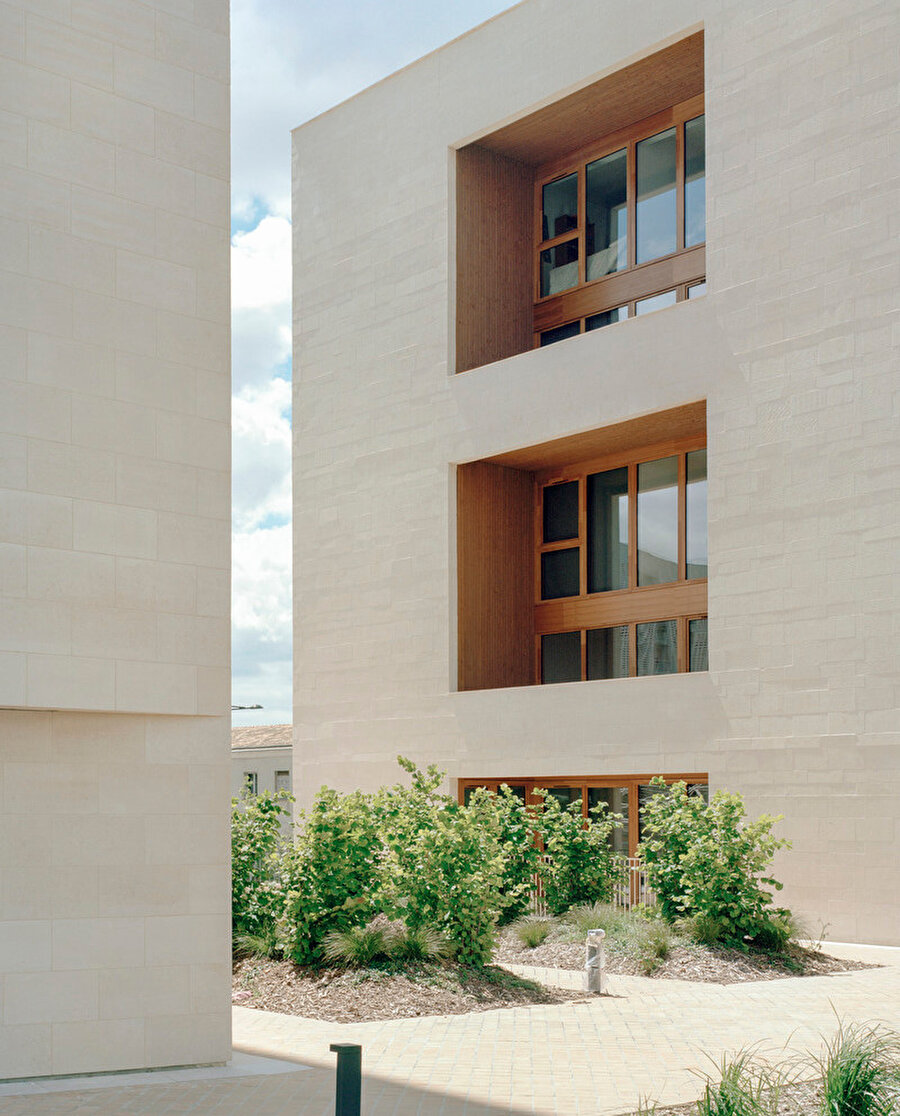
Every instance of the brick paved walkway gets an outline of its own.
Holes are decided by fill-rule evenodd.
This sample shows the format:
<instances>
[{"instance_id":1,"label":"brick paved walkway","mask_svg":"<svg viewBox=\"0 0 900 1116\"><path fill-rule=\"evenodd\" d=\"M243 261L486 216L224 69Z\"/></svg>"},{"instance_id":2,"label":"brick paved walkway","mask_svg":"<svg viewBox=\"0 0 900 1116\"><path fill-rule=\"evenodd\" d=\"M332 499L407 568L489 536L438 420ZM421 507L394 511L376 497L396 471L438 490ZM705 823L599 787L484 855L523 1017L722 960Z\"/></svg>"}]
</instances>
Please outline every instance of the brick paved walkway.
<instances>
[{"instance_id":1,"label":"brick paved walkway","mask_svg":"<svg viewBox=\"0 0 900 1116\"><path fill-rule=\"evenodd\" d=\"M189 1080L177 1074L141 1075L140 1082L96 1088L96 1083L54 1083L55 1093L38 1084L25 1096L0 1096L1 1116L96 1116L191 1113L219 1116L250 1112L254 1116L329 1116L333 1111L333 1058L327 1046L334 1041L361 1042L364 1053L364 1114L370 1116L482 1116L501 1113L595 1116L631 1111L642 1095L668 1104L693 1099L698 1091L697 1069L707 1069L725 1053L756 1043L776 1057L817 1049L822 1034L833 1032L836 1013L846 1020L880 1020L900 1031L900 950L848 947L847 954L880 961L886 968L822 977L721 986L621 977L610 977L610 996L579 1003L500 1010L470 1015L339 1025L239 1008L234 1009L234 1048L267 1059L288 1059L301 1063L243 1060L238 1072L186 1071L219 1075Z\"/></svg>"}]
</instances>

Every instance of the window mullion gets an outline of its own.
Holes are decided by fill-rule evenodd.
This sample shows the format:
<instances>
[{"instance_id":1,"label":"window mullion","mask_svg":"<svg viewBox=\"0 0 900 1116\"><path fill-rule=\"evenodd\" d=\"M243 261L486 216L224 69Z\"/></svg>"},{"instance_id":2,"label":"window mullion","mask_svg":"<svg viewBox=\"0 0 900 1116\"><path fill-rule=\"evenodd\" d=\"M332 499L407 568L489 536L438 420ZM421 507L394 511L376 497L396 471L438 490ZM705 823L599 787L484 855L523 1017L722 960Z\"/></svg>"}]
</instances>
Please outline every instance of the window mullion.
<instances>
[{"instance_id":1,"label":"window mullion","mask_svg":"<svg viewBox=\"0 0 900 1116\"><path fill-rule=\"evenodd\" d=\"M630 140L627 145L627 214L628 260L627 265L629 269L635 267L636 257L636 153L635 140Z\"/></svg>"},{"instance_id":2,"label":"window mullion","mask_svg":"<svg viewBox=\"0 0 900 1116\"><path fill-rule=\"evenodd\" d=\"M630 589L635 589L638 583L637 578L638 571L637 558L638 553L637 524L637 464L633 462L628 465L628 533L629 537L628 556L628 585Z\"/></svg>"},{"instance_id":3,"label":"window mullion","mask_svg":"<svg viewBox=\"0 0 900 1116\"><path fill-rule=\"evenodd\" d=\"M586 279L586 258L585 254L586 234L586 179L585 168L582 164L578 169L577 192L577 222L579 249L578 266L578 286L583 286Z\"/></svg>"},{"instance_id":4,"label":"window mullion","mask_svg":"<svg viewBox=\"0 0 900 1116\"><path fill-rule=\"evenodd\" d=\"M678 569L677 576L679 581L684 581L686 577L686 454L680 453L678 457Z\"/></svg>"},{"instance_id":5,"label":"window mullion","mask_svg":"<svg viewBox=\"0 0 900 1116\"><path fill-rule=\"evenodd\" d=\"M676 251L682 251L685 246L685 233L684 229L685 201L684 136L684 121L681 121L676 128Z\"/></svg>"}]
</instances>

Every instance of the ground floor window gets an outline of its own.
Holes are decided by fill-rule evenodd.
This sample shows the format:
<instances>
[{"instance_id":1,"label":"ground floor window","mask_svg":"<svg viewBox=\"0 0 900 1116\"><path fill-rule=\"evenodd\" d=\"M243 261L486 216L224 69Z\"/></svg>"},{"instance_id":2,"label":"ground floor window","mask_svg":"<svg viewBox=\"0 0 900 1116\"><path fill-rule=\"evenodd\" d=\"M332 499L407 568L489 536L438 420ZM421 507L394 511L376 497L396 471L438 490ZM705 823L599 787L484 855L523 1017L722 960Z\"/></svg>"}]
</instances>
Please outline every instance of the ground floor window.
<instances>
[{"instance_id":1,"label":"ground floor window","mask_svg":"<svg viewBox=\"0 0 900 1116\"><path fill-rule=\"evenodd\" d=\"M540 800L534 793L535 789L545 789L564 806L580 801L582 813L586 818L589 810L603 801L611 812L622 814L625 820L623 827L612 832L614 850L624 856L634 856L640 839L640 810L659 789L650 785L653 774L571 777L514 777L495 779L459 779L459 800L467 804L472 793L479 786L496 792L499 786L505 784L526 803L537 804ZM709 800L708 775L704 773L678 773L662 775L668 785L683 780L687 785L689 794Z\"/></svg>"}]
</instances>

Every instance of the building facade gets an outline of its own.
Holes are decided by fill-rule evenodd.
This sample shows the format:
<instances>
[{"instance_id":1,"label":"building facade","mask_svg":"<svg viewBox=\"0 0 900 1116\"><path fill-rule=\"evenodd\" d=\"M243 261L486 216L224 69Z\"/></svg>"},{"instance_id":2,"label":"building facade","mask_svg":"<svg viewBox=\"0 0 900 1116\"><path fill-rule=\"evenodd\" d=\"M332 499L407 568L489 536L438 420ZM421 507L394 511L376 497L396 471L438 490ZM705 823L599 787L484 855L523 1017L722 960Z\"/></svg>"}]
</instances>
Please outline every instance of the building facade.
<instances>
[{"instance_id":1,"label":"building facade","mask_svg":"<svg viewBox=\"0 0 900 1116\"><path fill-rule=\"evenodd\" d=\"M11 0L0 15L2 134L0 206L0 731L0 1079L226 1061L230 1053L229 718L230 363L229 358L229 41L227 1L50 4Z\"/></svg>"},{"instance_id":2,"label":"building facade","mask_svg":"<svg viewBox=\"0 0 900 1116\"><path fill-rule=\"evenodd\" d=\"M566 800L607 801L628 815L622 851L632 851L639 836L638 806L653 775L742 792L750 811L785 815L779 831L794 844L777 861L785 902L834 939L900 943L900 764L897 595L900 459L897 419L896 59L900 27L889 2L763 4L674 0L619 13L586 0L526 1L294 132L294 268L295 780L301 805L319 785L371 788L397 777L396 754L445 769L452 788L505 781L527 795L543 784Z\"/></svg>"},{"instance_id":3,"label":"building facade","mask_svg":"<svg viewBox=\"0 0 900 1116\"><path fill-rule=\"evenodd\" d=\"M292 793L292 764L293 754L291 725L270 725L235 727L231 733L231 798L239 798L243 793L259 794ZM291 832L290 817L286 813L281 820L282 833L288 837Z\"/></svg>"}]
</instances>

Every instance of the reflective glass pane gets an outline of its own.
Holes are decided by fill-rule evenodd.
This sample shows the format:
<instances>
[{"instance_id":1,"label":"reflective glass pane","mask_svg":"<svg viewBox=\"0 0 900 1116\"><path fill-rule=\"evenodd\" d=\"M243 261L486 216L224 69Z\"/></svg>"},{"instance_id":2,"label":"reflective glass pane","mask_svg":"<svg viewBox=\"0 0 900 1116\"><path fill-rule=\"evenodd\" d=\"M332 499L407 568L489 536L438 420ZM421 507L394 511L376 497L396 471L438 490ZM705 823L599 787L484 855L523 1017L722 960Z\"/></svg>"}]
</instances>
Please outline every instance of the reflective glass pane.
<instances>
[{"instance_id":1,"label":"reflective glass pane","mask_svg":"<svg viewBox=\"0 0 900 1116\"><path fill-rule=\"evenodd\" d=\"M672 128L640 142L636 145L637 163L636 260L638 264L672 253L676 250L676 128Z\"/></svg>"},{"instance_id":2,"label":"reflective glass pane","mask_svg":"<svg viewBox=\"0 0 900 1116\"><path fill-rule=\"evenodd\" d=\"M548 797L555 798L564 809L572 803L580 802L582 798L581 787L557 787L548 787Z\"/></svg>"},{"instance_id":3,"label":"reflective glass pane","mask_svg":"<svg viewBox=\"0 0 900 1116\"><path fill-rule=\"evenodd\" d=\"M628 473L627 466L591 475L587 477L588 593L628 588Z\"/></svg>"},{"instance_id":4,"label":"reflective glass pane","mask_svg":"<svg viewBox=\"0 0 900 1116\"><path fill-rule=\"evenodd\" d=\"M706 617L689 620L689 671L708 671L708 621Z\"/></svg>"},{"instance_id":5,"label":"reflective glass pane","mask_svg":"<svg viewBox=\"0 0 900 1116\"><path fill-rule=\"evenodd\" d=\"M643 823L643 810L650 800L658 794L670 794L668 786L664 787L645 785L638 786L638 804L639 808L638 831L638 840L642 839L644 830Z\"/></svg>"},{"instance_id":6,"label":"reflective glass pane","mask_svg":"<svg viewBox=\"0 0 900 1116\"><path fill-rule=\"evenodd\" d=\"M637 637L637 674L641 676L667 674L677 672L677 620L667 620L636 625Z\"/></svg>"},{"instance_id":7,"label":"reflective glass pane","mask_svg":"<svg viewBox=\"0 0 900 1116\"><path fill-rule=\"evenodd\" d=\"M500 786L507 786L509 791L524 803L526 798L526 789L524 785L512 785L501 782Z\"/></svg>"},{"instance_id":8,"label":"reflective glass pane","mask_svg":"<svg viewBox=\"0 0 900 1116\"><path fill-rule=\"evenodd\" d=\"M678 458L673 456L655 461L639 464L638 469L638 586L644 586L670 582L677 579L678 535Z\"/></svg>"},{"instance_id":9,"label":"reflective glass pane","mask_svg":"<svg viewBox=\"0 0 900 1116\"><path fill-rule=\"evenodd\" d=\"M688 299L692 299L706 295L706 282L704 281L693 285L693 286L688 287L687 292Z\"/></svg>"},{"instance_id":10,"label":"reflective glass pane","mask_svg":"<svg viewBox=\"0 0 900 1116\"><path fill-rule=\"evenodd\" d=\"M586 276L588 281L627 268L627 179L626 150L624 149L586 165Z\"/></svg>"},{"instance_id":11,"label":"reflective glass pane","mask_svg":"<svg viewBox=\"0 0 900 1116\"><path fill-rule=\"evenodd\" d=\"M688 247L705 242L705 118L701 116L685 123L684 140L685 178L684 216L685 224L685 245Z\"/></svg>"},{"instance_id":12,"label":"reflective glass pane","mask_svg":"<svg viewBox=\"0 0 900 1116\"><path fill-rule=\"evenodd\" d=\"M703 449L687 454L686 470L686 578L706 578L708 574L707 521L707 451Z\"/></svg>"},{"instance_id":13,"label":"reflective glass pane","mask_svg":"<svg viewBox=\"0 0 900 1116\"><path fill-rule=\"evenodd\" d=\"M579 482L576 480L553 485L548 485L543 488L543 541L547 543L578 537L579 516L578 501Z\"/></svg>"},{"instance_id":14,"label":"reflective glass pane","mask_svg":"<svg viewBox=\"0 0 900 1116\"><path fill-rule=\"evenodd\" d=\"M588 805L589 811L600 803L604 803L610 813L615 813L623 815L623 823L621 827L610 832L610 842L614 852L624 856L628 856L628 829L629 793L627 787L612 787L604 788L590 787L588 791Z\"/></svg>"},{"instance_id":15,"label":"reflective glass pane","mask_svg":"<svg viewBox=\"0 0 900 1116\"><path fill-rule=\"evenodd\" d=\"M579 631L549 634L541 637L541 680L543 684L569 682L581 680L581 640Z\"/></svg>"},{"instance_id":16,"label":"reflective glass pane","mask_svg":"<svg viewBox=\"0 0 900 1116\"><path fill-rule=\"evenodd\" d=\"M572 173L545 185L542 190L543 208L543 222L542 239L547 240L563 234L577 227L577 173Z\"/></svg>"},{"instance_id":17,"label":"reflective glass pane","mask_svg":"<svg viewBox=\"0 0 900 1116\"><path fill-rule=\"evenodd\" d=\"M623 625L609 628L588 630L586 634L586 675L589 680L607 679L629 677L629 665L628 627Z\"/></svg>"},{"instance_id":18,"label":"reflective glass pane","mask_svg":"<svg viewBox=\"0 0 900 1116\"><path fill-rule=\"evenodd\" d=\"M540 336L540 346L543 347L579 334L580 330L580 322L576 320L574 322L542 332Z\"/></svg>"},{"instance_id":19,"label":"reflective glass pane","mask_svg":"<svg viewBox=\"0 0 900 1116\"><path fill-rule=\"evenodd\" d=\"M580 552L578 548L567 549L547 552L541 555L541 582L542 588L541 597L545 600L578 595L580 591L579 562Z\"/></svg>"},{"instance_id":20,"label":"reflective glass pane","mask_svg":"<svg viewBox=\"0 0 900 1116\"><path fill-rule=\"evenodd\" d=\"M593 315L585 319L585 332L600 328L628 318L628 307L627 305Z\"/></svg>"},{"instance_id":21,"label":"reflective glass pane","mask_svg":"<svg viewBox=\"0 0 900 1116\"><path fill-rule=\"evenodd\" d=\"M556 294L578 284L578 239L573 239L540 252L541 296Z\"/></svg>"},{"instance_id":22,"label":"reflective glass pane","mask_svg":"<svg viewBox=\"0 0 900 1116\"><path fill-rule=\"evenodd\" d=\"M676 291L672 290L637 301L635 307L635 312L636 316L662 309L675 304L677 299Z\"/></svg>"},{"instance_id":23,"label":"reflective glass pane","mask_svg":"<svg viewBox=\"0 0 900 1116\"><path fill-rule=\"evenodd\" d=\"M702 783L690 783L686 785L687 796L701 798L707 805L709 802L709 789L708 784Z\"/></svg>"}]
</instances>

